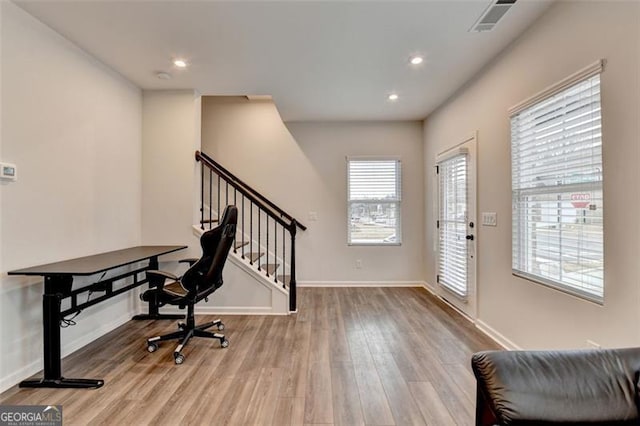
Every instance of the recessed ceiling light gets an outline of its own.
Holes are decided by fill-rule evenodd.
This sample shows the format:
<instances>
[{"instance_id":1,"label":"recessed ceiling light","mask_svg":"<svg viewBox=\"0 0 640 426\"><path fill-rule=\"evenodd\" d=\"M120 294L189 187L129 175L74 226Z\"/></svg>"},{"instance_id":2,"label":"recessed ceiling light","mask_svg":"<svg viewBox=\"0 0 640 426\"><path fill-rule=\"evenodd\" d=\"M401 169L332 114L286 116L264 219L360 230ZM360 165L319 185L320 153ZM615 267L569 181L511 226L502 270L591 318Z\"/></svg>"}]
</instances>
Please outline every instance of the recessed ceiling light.
<instances>
[{"instance_id":1,"label":"recessed ceiling light","mask_svg":"<svg viewBox=\"0 0 640 426\"><path fill-rule=\"evenodd\" d=\"M397 99L399 98L398 94L394 93L388 95L388 100L393 101L399 100Z\"/></svg>"},{"instance_id":2,"label":"recessed ceiling light","mask_svg":"<svg viewBox=\"0 0 640 426\"><path fill-rule=\"evenodd\" d=\"M412 56L410 59L410 63L413 65L417 65L421 64L424 60L424 58L420 56Z\"/></svg>"},{"instance_id":3,"label":"recessed ceiling light","mask_svg":"<svg viewBox=\"0 0 640 426\"><path fill-rule=\"evenodd\" d=\"M187 67L187 63L185 60L181 59L175 59L173 62L173 64L177 67L181 68L185 68Z\"/></svg>"}]
</instances>

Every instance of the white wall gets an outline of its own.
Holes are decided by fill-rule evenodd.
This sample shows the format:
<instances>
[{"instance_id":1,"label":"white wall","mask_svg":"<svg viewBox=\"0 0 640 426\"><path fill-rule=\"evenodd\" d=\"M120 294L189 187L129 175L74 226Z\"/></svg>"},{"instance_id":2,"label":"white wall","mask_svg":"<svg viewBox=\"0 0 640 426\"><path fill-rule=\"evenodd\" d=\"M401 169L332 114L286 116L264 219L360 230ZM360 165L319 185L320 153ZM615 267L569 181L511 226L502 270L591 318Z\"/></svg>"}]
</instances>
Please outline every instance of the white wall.
<instances>
[{"instance_id":1,"label":"white wall","mask_svg":"<svg viewBox=\"0 0 640 426\"><path fill-rule=\"evenodd\" d=\"M2 142L3 128L2 124L3 122L2 105L2 85L3 65L2 44L1 39L3 32L3 11L5 2L0 2L0 159L2 159ZM0 190L0 271L4 271L2 259L2 243L3 239L2 224L2 213L3 209L2 204L2 190ZM4 354L0 350L0 365L4 365ZM0 390L4 389L4 386L0 386ZM2 312L0 311L0 317ZM1 372L0 377L2 377Z\"/></svg>"},{"instance_id":2,"label":"white wall","mask_svg":"<svg viewBox=\"0 0 640 426\"><path fill-rule=\"evenodd\" d=\"M1 159L18 165L19 182L0 184L0 196L3 202L0 212L1 240L0 269L0 340L3 348L0 366L0 391L42 368L41 280L37 278L7 277L6 272L14 269L138 245L141 240L141 94L140 90L11 3L2 1L1 65L2 95ZM106 303L89 308L78 317L78 325L62 331L63 355L85 344L129 319L136 309L133 294L128 293Z\"/></svg>"},{"instance_id":3,"label":"white wall","mask_svg":"<svg viewBox=\"0 0 640 426\"><path fill-rule=\"evenodd\" d=\"M143 128L142 149L142 240L145 245L187 244L191 246L189 251L182 251L160 259L178 259L200 254L198 243L192 232L192 226L195 222L194 212L198 194L197 187L199 180L195 158L195 151L200 149L200 98L191 90L181 91L143 91L142 123Z\"/></svg>"},{"instance_id":4,"label":"white wall","mask_svg":"<svg viewBox=\"0 0 640 426\"><path fill-rule=\"evenodd\" d=\"M639 127L640 99L640 2L558 2L518 40L479 75L425 121L425 170L432 170L436 153L475 130L479 132L478 212L491 211L498 213L498 226L478 228L478 266L479 320L522 348L585 347L587 338L606 347L640 345L640 229L636 214L640 209ZM608 60L602 78L603 136L605 211L605 302L603 307L511 275L511 242L510 143L508 108L600 58ZM426 208L427 281L435 284L434 209ZM435 181L426 175L427 194L436 191Z\"/></svg>"},{"instance_id":5,"label":"white wall","mask_svg":"<svg viewBox=\"0 0 640 426\"><path fill-rule=\"evenodd\" d=\"M297 278L300 285L325 283L341 285L347 282L414 283L423 281L423 212L422 123L415 122L288 123L284 126L274 104L269 101L250 101L240 97L204 97L202 117L202 149L239 177L269 198L308 227L307 231L297 233ZM403 201L402 208L403 246L371 247L347 247L346 163L344 157L358 155L401 156L403 170ZM310 221L308 217L310 211L317 212L318 221ZM355 269L356 258L362 260L363 269Z\"/></svg>"}]
</instances>

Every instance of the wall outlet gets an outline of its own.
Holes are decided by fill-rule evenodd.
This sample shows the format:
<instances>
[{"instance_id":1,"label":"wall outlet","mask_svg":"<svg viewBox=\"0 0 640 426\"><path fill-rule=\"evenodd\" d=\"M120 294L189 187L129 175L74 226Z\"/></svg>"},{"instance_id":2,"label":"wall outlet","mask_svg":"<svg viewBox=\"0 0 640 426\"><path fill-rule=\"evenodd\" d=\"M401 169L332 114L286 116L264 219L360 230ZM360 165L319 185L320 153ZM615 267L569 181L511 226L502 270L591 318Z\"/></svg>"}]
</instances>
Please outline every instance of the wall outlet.
<instances>
[{"instance_id":1,"label":"wall outlet","mask_svg":"<svg viewBox=\"0 0 640 426\"><path fill-rule=\"evenodd\" d=\"M482 225L485 226L497 226L497 213L495 212L482 212Z\"/></svg>"},{"instance_id":2,"label":"wall outlet","mask_svg":"<svg viewBox=\"0 0 640 426\"><path fill-rule=\"evenodd\" d=\"M588 348L593 349L602 349L601 345L593 341L589 340L587 340L586 343Z\"/></svg>"},{"instance_id":3,"label":"wall outlet","mask_svg":"<svg viewBox=\"0 0 640 426\"><path fill-rule=\"evenodd\" d=\"M355 264L357 269L362 269L362 260L360 259L356 259L356 260Z\"/></svg>"},{"instance_id":4,"label":"wall outlet","mask_svg":"<svg viewBox=\"0 0 640 426\"><path fill-rule=\"evenodd\" d=\"M308 216L309 221L317 221L318 219L318 215L316 211L309 211Z\"/></svg>"}]
</instances>

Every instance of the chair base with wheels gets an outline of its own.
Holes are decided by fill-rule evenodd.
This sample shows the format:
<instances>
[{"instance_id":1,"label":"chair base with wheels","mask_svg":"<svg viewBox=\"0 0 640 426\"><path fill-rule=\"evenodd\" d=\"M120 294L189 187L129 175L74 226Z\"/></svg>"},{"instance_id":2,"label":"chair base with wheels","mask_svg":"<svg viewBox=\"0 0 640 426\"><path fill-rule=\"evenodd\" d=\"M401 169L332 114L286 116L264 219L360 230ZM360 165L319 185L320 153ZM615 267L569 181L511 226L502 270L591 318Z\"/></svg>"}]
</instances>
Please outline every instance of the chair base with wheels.
<instances>
[{"instance_id":1,"label":"chair base with wheels","mask_svg":"<svg viewBox=\"0 0 640 426\"><path fill-rule=\"evenodd\" d=\"M213 333L206 330L215 326L220 331L224 330L224 325L220 319L215 320L204 324L198 325L195 324L193 305L188 305L187 323L178 323L179 330L175 332L160 336L158 336L147 339L147 348L149 352L155 352L159 347L158 342L176 339L181 341L174 351L174 360L176 364L182 364L186 358L181 352L184 347L192 337L201 337L219 339L221 347L225 348L229 346L229 340L223 334Z\"/></svg>"}]
</instances>

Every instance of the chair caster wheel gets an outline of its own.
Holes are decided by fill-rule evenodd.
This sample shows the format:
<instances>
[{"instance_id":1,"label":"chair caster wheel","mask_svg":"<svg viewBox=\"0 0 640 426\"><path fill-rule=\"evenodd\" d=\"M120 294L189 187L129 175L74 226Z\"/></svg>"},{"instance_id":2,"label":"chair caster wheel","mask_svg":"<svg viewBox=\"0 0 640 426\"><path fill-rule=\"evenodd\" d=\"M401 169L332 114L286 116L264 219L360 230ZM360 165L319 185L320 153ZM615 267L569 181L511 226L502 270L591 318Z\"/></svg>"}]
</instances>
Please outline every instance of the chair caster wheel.
<instances>
[{"instance_id":1,"label":"chair caster wheel","mask_svg":"<svg viewBox=\"0 0 640 426\"><path fill-rule=\"evenodd\" d=\"M176 365L179 365L183 363L185 359L184 355L183 355L179 353L175 354L174 352L174 361Z\"/></svg>"},{"instance_id":2,"label":"chair caster wheel","mask_svg":"<svg viewBox=\"0 0 640 426\"><path fill-rule=\"evenodd\" d=\"M181 322L178 322L178 328L180 329L184 329L186 326L186 324Z\"/></svg>"},{"instance_id":3,"label":"chair caster wheel","mask_svg":"<svg viewBox=\"0 0 640 426\"><path fill-rule=\"evenodd\" d=\"M229 345L229 340L225 338L226 339L221 340L221 347L223 348L227 348Z\"/></svg>"},{"instance_id":4,"label":"chair caster wheel","mask_svg":"<svg viewBox=\"0 0 640 426\"><path fill-rule=\"evenodd\" d=\"M218 331L223 331L225 329L225 325L223 323L219 323L217 326Z\"/></svg>"},{"instance_id":5,"label":"chair caster wheel","mask_svg":"<svg viewBox=\"0 0 640 426\"><path fill-rule=\"evenodd\" d=\"M158 345L155 343L151 342L150 344L149 342L147 348L148 352L152 353L156 351L158 349Z\"/></svg>"}]
</instances>

